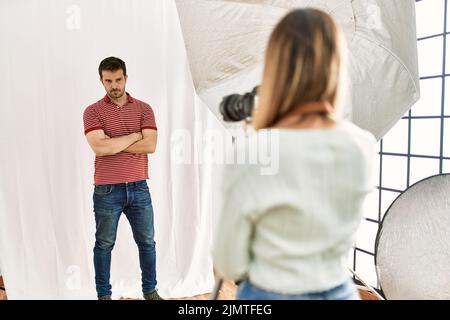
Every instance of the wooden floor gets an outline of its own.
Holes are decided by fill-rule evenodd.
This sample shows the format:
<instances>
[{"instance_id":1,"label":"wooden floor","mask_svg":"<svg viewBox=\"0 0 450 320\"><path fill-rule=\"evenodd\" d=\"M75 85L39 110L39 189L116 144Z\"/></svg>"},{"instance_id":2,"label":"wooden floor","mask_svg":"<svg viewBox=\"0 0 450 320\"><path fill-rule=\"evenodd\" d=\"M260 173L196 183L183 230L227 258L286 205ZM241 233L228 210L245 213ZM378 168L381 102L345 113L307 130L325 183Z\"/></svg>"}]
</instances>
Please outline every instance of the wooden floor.
<instances>
[{"instance_id":1,"label":"wooden floor","mask_svg":"<svg viewBox=\"0 0 450 320\"><path fill-rule=\"evenodd\" d=\"M234 300L236 296L236 292L237 286L232 282L224 282L221 289L219 293L219 300ZM362 300L380 300L376 296L363 287L358 287L360 295ZM211 294L203 294L205 295L200 295L192 297L189 297L181 299L176 300L211 300ZM4 288L3 280L1 276L0 279L0 300L7 300L6 292L3 290L1 288Z\"/></svg>"},{"instance_id":2,"label":"wooden floor","mask_svg":"<svg viewBox=\"0 0 450 320\"><path fill-rule=\"evenodd\" d=\"M221 290L219 291L219 295L218 299L221 300L235 300L236 286L233 282L225 282L222 286ZM200 295L196 296L179 299L176 300L210 300L211 298L211 294L206 294L202 295ZM5 290L2 290L3 287L4 289L4 285L2 277L0 277L0 300L7 300L7 296Z\"/></svg>"},{"instance_id":3,"label":"wooden floor","mask_svg":"<svg viewBox=\"0 0 450 320\"><path fill-rule=\"evenodd\" d=\"M0 275L0 300L5 300L7 299L6 294L7 293L3 290L4 286L3 279Z\"/></svg>"},{"instance_id":4,"label":"wooden floor","mask_svg":"<svg viewBox=\"0 0 450 320\"><path fill-rule=\"evenodd\" d=\"M235 300L236 296L236 290L237 288L234 282L228 281L224 282L219 293L218 299L221 300ZM205 295L200 295L192 297L177 299L175 300L209 300L212 298L212 294L203 294Z\"/></svg>"}]
</instances>

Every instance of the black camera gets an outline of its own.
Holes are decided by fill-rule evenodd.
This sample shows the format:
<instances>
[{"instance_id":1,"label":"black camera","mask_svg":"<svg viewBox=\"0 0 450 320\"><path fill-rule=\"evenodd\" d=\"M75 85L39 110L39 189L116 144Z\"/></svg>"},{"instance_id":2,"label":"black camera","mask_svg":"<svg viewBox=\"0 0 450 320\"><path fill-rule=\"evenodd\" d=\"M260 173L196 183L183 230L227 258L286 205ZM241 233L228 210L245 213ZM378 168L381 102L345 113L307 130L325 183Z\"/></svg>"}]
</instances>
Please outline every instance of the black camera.
<instances>
[{"instance_id":1,"label":"black camera","mask_svg":"<svg viewBox=\"0 0 450 320\"><path fill-rule=\"evenodd\" d=\"M227 122L236 122L244 120L251 117L255 103L255 96L257 95L258 85L250 92L246 93L242 95L238 94L234 94L225 96L220 104L220 112L223 116L223 120Z\"/></svg>"}]
</instances>

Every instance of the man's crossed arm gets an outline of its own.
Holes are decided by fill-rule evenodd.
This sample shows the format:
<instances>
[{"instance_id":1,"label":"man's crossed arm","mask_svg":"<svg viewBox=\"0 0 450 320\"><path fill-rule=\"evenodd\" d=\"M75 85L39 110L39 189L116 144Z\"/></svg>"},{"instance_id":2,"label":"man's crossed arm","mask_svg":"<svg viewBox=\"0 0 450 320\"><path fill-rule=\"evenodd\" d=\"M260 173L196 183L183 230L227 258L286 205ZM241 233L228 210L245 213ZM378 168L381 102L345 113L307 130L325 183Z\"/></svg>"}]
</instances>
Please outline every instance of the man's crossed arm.
<instances>
[{"instance_id":1,"label":"man's crossed arm","mask_svg":"<svg viewBox=\"0 0 450 320\"><path fill-rule=\"evenodd\" d=\"M157 141L157 131L152 129L145 129L140 133L133 133L128 135L112 138L108 137L103 130L96 130L89 132L86 136L89 144L97 156L107 156L116 154L122 152L146 154L155 152Z\"/></svg>"}]
</instances>

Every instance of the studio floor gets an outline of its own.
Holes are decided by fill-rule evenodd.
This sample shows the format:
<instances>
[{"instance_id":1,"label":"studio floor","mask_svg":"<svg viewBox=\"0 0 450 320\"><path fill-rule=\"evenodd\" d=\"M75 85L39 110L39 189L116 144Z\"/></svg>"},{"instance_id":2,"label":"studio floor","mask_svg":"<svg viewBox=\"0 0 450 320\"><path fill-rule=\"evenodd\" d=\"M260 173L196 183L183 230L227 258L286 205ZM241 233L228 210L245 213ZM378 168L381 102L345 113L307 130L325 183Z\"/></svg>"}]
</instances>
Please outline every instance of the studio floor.
<instances>
[{"instance_id":1,"label":"studio floor","mask_svg":"<svg viewBox=\"0 0 450 320\"><path fill-rule=\"evenodd\" d=\"M236 289L236 285L232 282L225 282L222 287L219 294L219 299L222 300L233 300L235 299ZM209 294L204 294L196 296L192 297L188 297L177 300L209 300L211 295ZM4 285L3 279L4 278L0 277L0 300L7 300L7 294L5 290L4 291L5 286Z\"/></svg>"},{"instance_id":2,"label":"studio floor","mask_svg":"<svg viewBox=\"0 0 450 320\"><path fill-rule=\"evenodd\" d=\"M219 300L234 300L236 295L236 285L230 281L226 281L223 285L220 291L219 296ZM379 299L366 289L363 287L358 287L360 295L362 300L377 300ZM209 300L211 297L210 293L196 296L183 298L176 300ZM0 277L0 300L7 300L7 295L4 289L4 284L3 279L4 278Z\"/></svg>"}]
</instances>

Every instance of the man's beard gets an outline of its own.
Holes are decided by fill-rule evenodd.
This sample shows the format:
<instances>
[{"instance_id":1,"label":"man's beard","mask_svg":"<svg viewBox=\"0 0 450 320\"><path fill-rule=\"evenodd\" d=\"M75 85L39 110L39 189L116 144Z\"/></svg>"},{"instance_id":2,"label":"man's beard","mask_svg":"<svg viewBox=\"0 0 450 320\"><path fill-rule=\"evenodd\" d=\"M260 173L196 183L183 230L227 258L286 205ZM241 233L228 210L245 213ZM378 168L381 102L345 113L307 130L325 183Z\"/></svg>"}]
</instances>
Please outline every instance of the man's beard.
<instances>
[{"instance_id":1,"label":"man's beard","mask_svg":"<svg viewBox=\"0 0 450 320\"><path fill-rule=\"evenodd\" d=\"M111 92L110 90L110 96L116 99L121 98L123 95L125 91L116 90L112 90Z\"/></svg>"}]
</instances>

